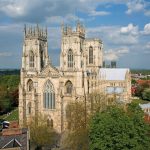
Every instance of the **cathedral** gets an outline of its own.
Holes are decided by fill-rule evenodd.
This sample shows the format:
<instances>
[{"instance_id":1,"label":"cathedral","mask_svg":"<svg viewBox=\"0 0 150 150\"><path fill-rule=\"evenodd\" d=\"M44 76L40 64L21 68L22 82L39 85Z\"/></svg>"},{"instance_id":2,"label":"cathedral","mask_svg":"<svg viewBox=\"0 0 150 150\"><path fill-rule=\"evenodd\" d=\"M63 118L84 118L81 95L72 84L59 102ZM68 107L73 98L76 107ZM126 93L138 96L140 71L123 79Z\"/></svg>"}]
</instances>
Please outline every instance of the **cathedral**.
<instances>
[{"instance_id":1,"label":"cathedral","mask_svg":"<svg viewBox=\"0 0 150 150\"><path fill-rule=\"evenodd\" d=\"M60 64L59 68L54 67L51 62L48 55L48 46L47 35L48 37L47 29L41 29L38 25L33 28L25 26L24 31L24 36L22 58L22 63L20 75L19 96L19 122L20 126L26 125L31 121L32 117L41 114L47 116L47 119L51 121L54 129L55 129L60 133L65 130L66 126L66 122L65 111L66 107L69 102L74 101L81 98L94 91L102 92L107 95L110 95L116 93L118 96L118 100L122 101L129 104L131 95L131 85L130 70L125 68L103 68L103 43L100 39L92 38L86 38L85 33L85 28L78 22L74 31L70 26L66 26L62 25L61 34L62 34L61 41Z\"/></svg>"}]
</instances>

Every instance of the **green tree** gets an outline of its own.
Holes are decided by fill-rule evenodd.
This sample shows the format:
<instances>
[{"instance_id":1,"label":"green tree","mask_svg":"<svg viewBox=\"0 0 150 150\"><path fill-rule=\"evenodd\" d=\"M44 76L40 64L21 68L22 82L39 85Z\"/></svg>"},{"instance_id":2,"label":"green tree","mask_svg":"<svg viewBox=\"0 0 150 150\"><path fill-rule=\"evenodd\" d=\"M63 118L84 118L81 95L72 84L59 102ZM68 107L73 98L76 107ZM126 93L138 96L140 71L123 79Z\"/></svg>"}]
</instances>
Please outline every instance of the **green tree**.
<instances>
[{"instance_id":1,"label":"green tree","mask_svg":"<svg viewBox=\"0 0 150 150\"><path fill-rule=\"evenodd\" d=\"M135 96L137 96L141 98L142 98L142 94L145 89L150 87L149 86L149 85L146 81L145 83L138 85L136 89Z\"/></svg>"},{"instance_id":2,"label":"green tree","mask_svg":"<svg viewBox=\"0 0 150 150\"><path fill-rule=\"evenodd\" d=\"M30 130L31 142L32 145L36 145L38 149L39 148L40 149L45 146L49 148L54 147L52 146L57 145L58 135L54 129L53 129L52 125L47 123L47 119L46 118L48 117L40 115L37 117L33 117L32 121L31 121L29 126Z\"/></svg>"},{"instance_id":3,"label":"green tree","mask_svg":"<svg viewBox=\"0 0 150 150\"><path fill-rule=\"evenodd\" d=\"M13 91L10 93L10 100L13 107L17 107L19 102L18 100L19 98L19 90L17 89Z\"/></svg>"},{"instance_id":4,"label":"green tree","mask_svg":"<svg viewBox=\"0 0 150 150\"><path fill-rule=\"evenodd\" d=\"M3 114L9 112L11 109L11 105L10 101L8 97L3 97L0 101L0 114Z\"/></svg>"},{"instance_id":5,"label":"green tree","mask_svg":"<svg viewBox=\"0 0 150 150\"><path fill-rule=\"evenodd\" d=\"M150 88L148 88L144 89L144 91L142 93L142 98L145 100L150 100Z\"/></svg>"},{"instance_id":6,"label":"green tree","mask_svg":"<svg viewBox=\"0 0 150 150\"><path fill-rule=\"evenodd\" d=\"M135 79L132 79L131 82L132 84L136 84L137 83Z\"/></svg>"},{"instance_id":7,"label":"green tree","mask_svg":"<svg viewBox=\"0 0 150 150\"><path fill-rule=\"evenodd\" d=\"M6 113L11 110L14 109L12 108L18 106L18 89L19 79L19 75L0 75L0 114Z\"/></svg>"},{"instance_id":8,"label":"green tree","mask_svg":"<svg viewBox=\"0 0 150 150\"><path fill-rule=\"evenodd\" d=\"M68 131L65 135L64 141L62 143L64 149L78 150L85 150L89 149L89 122L92 116L97 112L101 112L107 109L107 106L113 105L117 104L115 102L115 98L113 97L109 98L104 95L104 94L96 92L95 92L88 94L86 97L78 99L78 101L72 102L67 105L66 110L66 115Z\"/></svg>"},{"instance_id":9,"label":"green tree","mask_svg":"<svg viewBox=\"0 0 150 150\"><path fill-rule=\"evenodd\" d=\"M99 93L95 91L95 92L90 93L87 97L88 97L88 107L87 109L92 113L90 114L94 114L96 112L100 112L106 109L107 107L107 105L111 105L113 103L114 99L115 98L107 98L106 95L102 94L104 93Z\"/></svg>"},{"instance_id":10,"label":"green tree","mask_svg":"<svg viewBox=\"0 0 150 150\"><path fill-rule=\"evenodd\" d=\"M68 131L63 141L62 140L62 145L63 149L68 150L66 149L77 150L87 150L88 148L88 119L88 113L84 112L86 111L85 107L85 103L82 101L75 102L69 103L67 106L66 111L67 125L68 123L67 129L68 127Z\"/></svg>"},{"instance_id":11,"label":"green tree","mask_svg":"<svg viewBox=\"0 0 150 150\"><path fill-rule=\"evenodd\" d=\"M90 138L90 150L121 150L119 149L124 150L131 149L136 150L145 150L149 148L150 141L150 137L148 137L149 128L148 127L145 123L143 119L142 113L138 106L134 104L130 105L127 111L128 112L126 112L119 108L115 107L111 107L109 108L105 111L101 113L96 113L93 117L90 124L89 136Z\"/></svg>"}]
</instances>

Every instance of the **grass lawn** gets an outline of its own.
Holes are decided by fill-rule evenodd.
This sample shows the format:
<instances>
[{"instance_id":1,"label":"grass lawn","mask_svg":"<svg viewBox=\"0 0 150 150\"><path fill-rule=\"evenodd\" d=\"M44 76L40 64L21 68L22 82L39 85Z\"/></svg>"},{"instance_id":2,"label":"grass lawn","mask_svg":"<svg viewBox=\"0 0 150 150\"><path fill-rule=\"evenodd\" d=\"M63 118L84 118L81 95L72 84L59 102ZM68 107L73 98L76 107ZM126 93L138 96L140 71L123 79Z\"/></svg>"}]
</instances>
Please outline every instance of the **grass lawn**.
<instances>
[{"instance_id":1,"label":"grass lawn","mask_svg":"<svg viewBox=\"0 0 150 150\"><path fill-rule=\"evenodd\" d=\"M139 99L133 99L132 101L139 104L139 103L142 104L150 103L150 101Z\"/></svg>"},{"instance_id":2,"label":"grass lawn","mask_svg":"<svg viewBox=\"0 0 150 150\"><path fill-rule=\"evenodd\" d=\"M0 116L0 119L3 119L9 121L17 121L18 119L18 108L14 109L13 111L11 111L9 115L5 114L5 115Z\"/></svg>"},{"instance_id":3,"label":"grass lawn","mask_svg":"<svg viewBox=\"0 0 150 150\"><path fill-rule=\"evenodd\" d=\"M11 121L17 121L18 119L18 108L14 110L13 110L10 115L5 118L6 120Z\"/></svg>"},{"instance_id":4,"label":"grass lawn","mask_svg":"<svg viewBox=\"0 0 150 150\"><path fill-rule=\"evenodd\" d=\"M0 120L4 118L6 115L0 115Z\"/></svg>"},{"instance_id":5,"label":"grass lawn","mask_svg":"<svg viewBox=\"0 0 150 150\"><path fill-rule=\"evenodd\" d=\"M5 114L6 115L1 115L0 118L0 124L1 122L3 122L3 120L10 121L18 121L19 117L18 119L18 108L14 109L13 111L11 111L9 115ZM1 123L0 126L0 130L2 127Z\"/></svg>"}]
</instances>

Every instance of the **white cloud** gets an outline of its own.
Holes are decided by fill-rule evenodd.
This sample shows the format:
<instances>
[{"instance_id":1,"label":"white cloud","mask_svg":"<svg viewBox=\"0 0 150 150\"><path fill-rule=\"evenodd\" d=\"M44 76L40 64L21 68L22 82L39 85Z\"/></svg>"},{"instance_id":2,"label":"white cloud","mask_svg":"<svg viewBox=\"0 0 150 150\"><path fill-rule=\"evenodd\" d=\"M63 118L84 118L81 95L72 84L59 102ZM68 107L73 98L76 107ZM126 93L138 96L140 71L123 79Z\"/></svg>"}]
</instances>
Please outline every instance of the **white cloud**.
<instances>
[{"instance_id":1,"label":"white cloud","mask_svg":"<svg viewBox=\"0 0 150 150\"><path fill-rule=\"evenodd\" d=\"M150 42L148 42L145 47L147 50L148 48L150 52Z\"/></svg>"},{"instance_id":2,"label":"white cloud","mask_svg":"<svg viewBox=\"0 0 150 150\"><path fill-rule=\"evenodd\" d=\"M150 2L146 0L128 0L128 2L126 3L128 10L127 8L126 14L130 15L130 14L134 13L141 12L146 16L150 16L149 5L150 7Z\"/></svg>"},{"instance_id":3,"label":"white cloud","mask_svg":"<svg viewBox=\"0 0 150 150\"><path fill-rule=\"evenodd\" d=\"M24 22L24 21L33 23L34 22L43 22L47 21L47 18L51 18L52 17L60 19L62 19L58 17L63 17L65 18L69 13L73 16L75 16L74 14L78 12L76 11L83 12L84 12L90 15L88 16L103 16L111 14L109 13L111 12L103 11L96 11L96 8L100 6L100 7L104 7L105 4L109 5L110 4L122 4L127 5L128 9L125 13L130 14L134 12L144 11L146 15L150 14L146 8L146 3L142 0L126 0L128 1L120 0L75 0L77 1L71 0L63 0L65 1L59 0L43 0L45 1L39 0L28 0L0 0L0 13L2 13L9 17L13 18L16 21Z\"/></svg>"},{"instance_id":4,"label":"white cloud","mask_svg":"<svg viewBox=\"0 0 150 150\"><path fill-rule=\"evenodd\" d=\"M112 3L117 4L123 3L121 4L125 4L127 3L122 0L100 0L102 1L96 0L75 0L77 1L71 0L64 0L66 1L58 0L43 0L45 1L37 0L32 0L32 2L29 0L0 0L0 13L2 13L14 19L16 19L15 21L37 22L43 22L48 19L46 18L52 17L60 19L60 18L57 17L65 17L69 14L73 15L71 16L76 16L72 14L74 14L78 12L76 11L84 12L89 14L89 16L103 16L111 14L109 13L111 12L103 11L95 11L98 5L99 6L104 6L104 4L108 4Z\"/></svg>"},{"instance_id":5,"label":"white cloud","mask_svg":"<svg viewBox=\"0 0 150 150\"><path fill-rule=\"evenodd\" d=\"M91 11L89 15L90 16L103 16L110 15L110 12L104 11Z\"/></svg>"},{"instance_id":6,"label":"white cloud","mask_svg":"<svg viewBox=\"0 0 150 150\"><path fill-rule=\"evenodd\" d=\"M26 11L25 13L26 9L25 11L26 5L25 1L20 0L22 1L16 0L4 0L6 1L2 0L0 3L0 10L6 14L11 17L16 17L25 15Z\"/></svg>"},{"instance_id":7,"label":"white cloud","mask_svg":"<svg viewBox=\"0 0 150 150\"><path fill-rule=\"evenodd\" d=\"M64 18L60 16L54 16L50 17L46 17L46 23L57 24L61 24L64 20Z\"/></svg>"},{"instance_id":8,"label":"white cloud","mask_svg":"<svg viewBox=\"0 0 150 150\"><path fill-rule=\"evenodd\" d=\"M108 61L112 61L115 60L116 61L117 60L124 55L128 53L129 53L129 49L126 47L121 47L123 48L115 49L110 49L107 51L105 51L104 55L104 59Z\"/></svg>"},{"instance_id":9,"label":"white cloud","mask_svg":"<svg viewBox=\"0 0 150 150\"><path fill-rule=\"evenodd\" d=\"M134 26L131 22L130 24L127 24L129 25L125 27L121 27L120 32L123 34L127 34L138 35L138 26Z\"/></svg>"},{"instance_id":10,"label":"white cloud","mask_svg":"<svg viewBox=\"0 0 150 150\"><path fill-rule=\"evenodd\" d=\"M150 54L150 42L146 42L148 43L144 43L140 50L142 50L144 54Z\"/></svg>"},{"instance_id":11,"label":"white cloud","mask_svg":"<svg viewBox=\"0 0 150 150\"><path fill-rule=\"evenodd\" d=\"M150 23L149 23L145 25L144 28L143 34L148 35L150 34Z\"/></svg>"},{"instance_id":12,"label":"white cloud","mask_svg":"<svg viewBox=\"0 0 150 150\"><path fill-rule=\"evenodd\" d=\"M144 54L150 54L150 50L146 50L145 49Z\"/></svg>"},{"instance_id":13,"label":"white cloud","mask_svg":"<svg viewBox=\"0 0 150 150\"><path fill-rule=\"evenodd\" d=\"M120 45L130 45L137 44L139 39L138 28L137 26L134 26L130 24L126 27L116 26L101 26L87 29L88 36L91 37L96 37L101 38L105 41L108 41L109 45L111 44Z\"/></svg>"},{"instance_id":14,"label":"white cloud","mask_svg":"<svg viewBox=\"0 0 150 150\"><path fill-rule=\"evenodd\" d=\"M150 42L148 46L147 44L146 47L144 49L143 53L146 54L150 54Z\"/></svg>"},{"instance_id":15,"label":"white cloud","mask_svg":"<svg viewBox=\"0 0 150 150\"><path fill-rule=\"evenodd\" d=\"M76 16L74 15L76 11L88 12L88 13L94 10L95 10L96 6L98 6L100 2L93 2L90 0L86 1L76 0L77 1L71 0L64 0L66 1L59 0L53 1L55 0L43 0L45 1L37 0L32 0L32 2L29 0L1 0L0 3L0 13L2 13L8 16L20 21L37 22L42 22L46 20L48 16L49 17L59 17L57 16L63 17L68 16L66 15L71 14L72 16Z\"/></svg>"},{"instance_id":16,"label":"white cloud","mask_svg":"<svg viewBox=\"0 0 150 150\"><path fill-rule=\"evenodd\" d=\"M19 24L7 24L5 25L1 25L0 28L0 32L7 33L19 33L21 28L22 29L23 29L23 25ZM19 29L19 30L18 31L18 29Z\"/></svg>"},{"instance_id":17,"label":"white cloud","mask_svg":"<svg viewBox=\"0 0 150 150\"><path fill-rule=\"evenodd\" d=\"M125 48L121 48L117 50L117 52L120 56L121 55L129 53L129 49L127 47Z\"/></svg>"},{"instance_id":18,"label":"white cloud","mask_svg":"<svg viewBox=\"0 0 150 150\"><path fill-rule=\"evenodd\" d=\"M0 57L7 57L12 56L12 53L8 52L0 52Z\"/></svg>"},{"instance_id":19,"label":"white cloud","mask_svg":"<svg viewBox=\"0 0 150 150\"><path fill-rule=\"evenodd\" d=\"M126 14L130 14L136 12L144 11L145 7L145 5L144 0L129 0L131 1L127 2L128 11L127 9Z\"/></svg>"},{"instance_id":20,"label":"white cloud","mask_svg":"<svg viewBox=\"0 0 150 150\"><path fill-rule=\"evenodd\" d=\"M144 16L150 16L150 11L149 10L145 10L144 14L146 15Z\"/></svg>"},{"instance_id":21,"label":"white cloud","mask_svg":"<svg viewBox=\"0 0 150 150\"><path fill-rule=\"evenodd\" d=\"M110 52L106 52L104 55L104 60L109 61L113 61L118 60L118 57L115 52L111 51Z\"/></svg>"},{"instance_id":22,"label":"white cloud","mask_svg":"<svg viewBox=\"0 0 150 150\"><path fill-rule=\"evenodd\" d=\"M65 24L69 23L73 23L71 22L75 23L73 22L80 20L80 21L84 21L84 19L82 18L80 18L74 15L70 14L69 14L64 17L60 16L55 16L47 17L46 19L46 23L50 24L48 23L53 24L57 24L61 25L63 23L67 23Z\"/></svg>"},{"instance_id":23,"label":"white cloud","mask_svg":"<svg viewBox=\"0 0 150 150\"><path fill-rule=\"evenodd\" d=\"M49 47L52 51L53 48L53 50L58 49L60 49L61 44L60 40L61 42L61 30L59 26L59 28L57 27L48 27L48 41L50 44L49 43Z\"/></svg>"}]
</instances>

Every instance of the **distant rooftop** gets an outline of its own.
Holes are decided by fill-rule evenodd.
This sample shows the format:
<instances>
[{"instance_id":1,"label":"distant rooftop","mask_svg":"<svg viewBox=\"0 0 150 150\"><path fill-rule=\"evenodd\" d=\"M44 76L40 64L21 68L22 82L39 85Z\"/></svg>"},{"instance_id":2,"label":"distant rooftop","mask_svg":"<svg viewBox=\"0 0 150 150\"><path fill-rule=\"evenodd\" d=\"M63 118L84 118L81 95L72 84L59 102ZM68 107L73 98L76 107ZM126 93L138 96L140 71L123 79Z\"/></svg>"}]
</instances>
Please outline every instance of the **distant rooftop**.
<instances>
[{"instance_id":1,"label":"distant rooftop","mask_svg":"<svg viewBox=\"0 0 150 150\"><path fill-rule=\"evenodd\" d=\"M14 128L10 129L4 129L2 132L2 136L0 136L0 149L8 149L6 150L10 149L19 150L17 149L23 150L27 150L28 148L28 129L26 128L21 129L17 128L12 129Z\"/></svg>"},{"instance_id":2,"label":"distant rooftop","mask_svg":"<svg viewBox=\"0 0 150 150\"><path fill-rule=\"evenodd\" d=\"M146 103L148 104L139 104L139 106L143 109L150 108L150 103Z\"/></svg>"}]
</instances>

